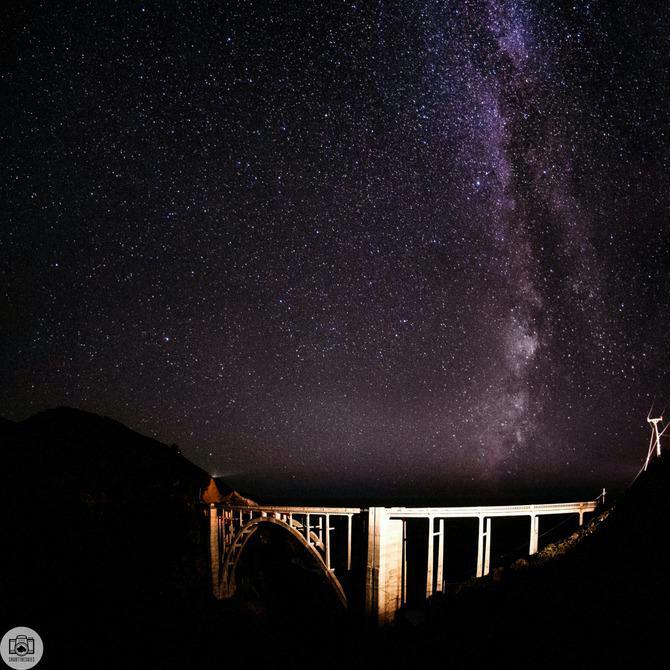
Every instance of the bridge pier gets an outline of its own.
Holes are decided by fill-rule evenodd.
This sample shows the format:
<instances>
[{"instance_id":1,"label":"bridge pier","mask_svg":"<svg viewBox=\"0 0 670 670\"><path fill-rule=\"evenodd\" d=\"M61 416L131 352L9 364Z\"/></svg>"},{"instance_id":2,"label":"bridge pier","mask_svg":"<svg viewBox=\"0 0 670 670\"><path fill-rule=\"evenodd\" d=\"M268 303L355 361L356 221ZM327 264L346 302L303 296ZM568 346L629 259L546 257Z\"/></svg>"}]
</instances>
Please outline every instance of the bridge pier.
<instances>
[{"instance_id":1,"label":"bridge pier","mask_svg":"<svg viewBox=\"0 0 670 670\"><path fill-rule=\"evenodd\" d=\"M539 517L535 515L530 515L530 532L529 551L529 555L533 555L538 552L539 540Z\"/></svg>"},{"instance_id":2,"label":"bridge pier","mask_svg":"<svg viewBox=\"0 0 670 670\"><path fill-rule=\"evenodd\" d=\"M324 544L325 552L325 561L327 569L331 570L331 560L330 537L331 532L330 521L330 515L326 513L325 518L325 532L323 540Z\"/></svg>"},{"instance_id":3,"label":"bridge pier","mask_svg":"<svg viewBox=\"0 0 670 670\"><path fill-rule=\"evenodd\" d=\"M426 594L426 598L430 598L433 593L434 560L434 517L428 517L428 542L427 565Z\"/></svg>"},{"instance_id":4,"label":"bridge pier","mask_svg":"<svg viewBox=\"0 0 670 670\"><path fill-rule=\"evenodd\" d=\"M219 567L221 564L225 550L225 520L223 517L223 510L212 504L208 509L210 532L210 570L213 594L218 597L220 586L220 574Z\"/></svg>"},{"instance_id":5,"label":"bridge pier","mask_svg":"<svg viewBox=\"0 0 670 670\"><path fill-rule=\"evenodd\" d=\"M390 519L384 507L371 507L368 511L368 549L367 554L365 600L366 612L370 619L382 625L392 622L398 609L402 606L404 567L404 521L400 519Z\"/></svg>"},{"instance_id":6,"label":"bridge pier","mask_svg":"<svg viewBox=\"0 0 670 670\"><path fill-rule=\"evenodd\" d=\"M491 518L478 515L478 540L477 563L477 568L476 577L479 578L488 575L490 570L491 534Z\"/></svg>"},{"instance_id":7,"label":"bridge pier","mask_svg":"<svg viewBox=\"0 0 670 670\"><path fill-rule=\"evenodd\" d=\"M443 592L444 588L444 519L436 519L432 516L428 518L428 548L427 567L426 590L426 598L430 598L434 592ZM435 530L435 521L438 521L438 531Z\"/></svg>"},{"instance_id":8,"label":"bridge pier","mask_svg":"<svg viewBox=\"0 0 670 670\"><path fill-rule=\"evenodd\" d=\"M445 526L444 519L438 519L438 531L437 535L438 541L437 571L436 586L436 591L440 593L444 591L444 562L445 540Z\"/></svg>"}]
</instances>

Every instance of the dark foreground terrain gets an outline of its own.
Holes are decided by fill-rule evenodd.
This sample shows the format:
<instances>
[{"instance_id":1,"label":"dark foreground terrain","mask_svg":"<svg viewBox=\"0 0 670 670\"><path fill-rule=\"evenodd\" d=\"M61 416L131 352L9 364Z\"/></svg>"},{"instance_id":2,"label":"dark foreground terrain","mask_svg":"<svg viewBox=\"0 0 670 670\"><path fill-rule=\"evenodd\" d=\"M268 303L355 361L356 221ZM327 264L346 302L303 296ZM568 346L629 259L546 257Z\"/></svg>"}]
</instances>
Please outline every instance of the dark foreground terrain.
<instances>
[{"instance_id":1,"label":"dark foreground terrain","mask_svg":"<svg viewBox=\"0 0 670 670\"><path fill-rule=\"evenodd\" d=\"M22 423L0 423L2 487L2 576L0 580L0 628L27 625L41 633L46 649L40 668L159 668L234 667L405 668L502 667L539 668L664 667L668 624L665 611L670 595L670 570L666 519L670 518L670 457L659 458L609 510L564 543L547 547L537 559L494 572L489 578L454 588L387 630L376 631L355 614L345 616L298 548L259 532L241 568L239 596L228 602L215 602L209 592L207 552L208 530L199 499L210 482L208 475L181 456L178 450L141 436L108 419L66 408L40 414Z\"/></svg>"}]
</instances>

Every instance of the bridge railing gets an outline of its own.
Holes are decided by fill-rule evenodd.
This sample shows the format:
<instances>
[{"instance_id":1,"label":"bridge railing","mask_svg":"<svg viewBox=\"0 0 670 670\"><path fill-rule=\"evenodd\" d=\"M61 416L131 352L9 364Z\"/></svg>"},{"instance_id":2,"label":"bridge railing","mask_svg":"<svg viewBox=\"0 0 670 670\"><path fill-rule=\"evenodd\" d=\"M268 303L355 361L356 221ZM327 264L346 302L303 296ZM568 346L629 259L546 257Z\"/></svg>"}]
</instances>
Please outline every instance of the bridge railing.
<instances>
[{"instance_id":1,"label":"bridge railing","mask_svg":"<svg viewBox=\"0 0 670 670\"><path fill-rule=\"evenodd\" d=\"M345 569L350 572L352 565L352 521L354 516L360 514L363 510L357 507L301 506L273 505L228 505L224 504L212 504L211 509L216 511L218 520L217 530L220 562L224 562L226 554L230 552L237 536L244 527L255 519L269 518L281 522L302 535L307 545L323 563L326 569L331 572L336 571L333 562L333 531L337 530L332 520L339 517L346 518L346 548L344 554L346 558Z\"/></svg>"},{"instance_id":2,"label":"bridge railing","mask_svg":"<svg viewBox=\"0 0 670 670\"><path fill-rule=\"evenodd\" d=\"M521 505L472 506L452 507L393 507L385 508L390 515L394 517L421 518L476 518L481 516L492 517L530 516L564 514L595 511L599 503L598 499L590 501Z\"/></svg>"}]
</instances>

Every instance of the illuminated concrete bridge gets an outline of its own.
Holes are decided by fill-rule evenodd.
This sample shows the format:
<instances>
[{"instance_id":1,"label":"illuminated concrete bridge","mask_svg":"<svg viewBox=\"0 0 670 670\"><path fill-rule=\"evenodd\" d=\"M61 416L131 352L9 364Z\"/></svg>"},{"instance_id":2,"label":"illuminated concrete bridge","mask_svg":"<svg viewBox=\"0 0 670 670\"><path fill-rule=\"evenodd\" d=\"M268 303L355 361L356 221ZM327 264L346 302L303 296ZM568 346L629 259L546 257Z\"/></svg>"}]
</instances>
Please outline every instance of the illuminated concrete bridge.
<instances>
[{"instance_id":1,"label":"illuminated concrete bridge","mask_svg":"<svg viewBox=\"0 0 670 670\"><path fill-rule=\"evenodd\" d=\"M544 516L577 515L580 526L584 521L584 515L595 512L604 494L605 490L596 500L568 503L459 507L319 507L258 505L239 496L209 504L211 576L214 595L219 599L231 597L235 593L237 582L237 568L249 541L260 528L271 525L281 529L309 553L345 608L356 599L371 618L383 624L392 621L397 611L407 604L409 555L407 528L414 518L428 521L428 532L422 536L427 543L422 555L427 557L421 573L425 578L422 596L426 598L444 590L446 557L449 548L444 523L455 518L475 520L477 528L476 561L472 569L477 578L490 572L493 520L512 517L529 517L528 555L538 552L540 532L540 518Z\"/></svg>"}]
</instances>

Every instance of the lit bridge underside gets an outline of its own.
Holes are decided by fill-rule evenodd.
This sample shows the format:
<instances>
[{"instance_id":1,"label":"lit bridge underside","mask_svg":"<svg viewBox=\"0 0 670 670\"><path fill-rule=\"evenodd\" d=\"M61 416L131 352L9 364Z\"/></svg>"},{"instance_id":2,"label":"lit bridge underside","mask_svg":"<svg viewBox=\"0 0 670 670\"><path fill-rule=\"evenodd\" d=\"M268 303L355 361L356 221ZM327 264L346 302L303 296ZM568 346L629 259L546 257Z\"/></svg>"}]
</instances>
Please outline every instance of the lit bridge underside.
<instances>
[{"instance_id":1,"label":"lit bridge underside","mask_svg":"<svg viewBox=\"0 0 670 670\"><path fill-rule=\"evenodd\" d=\"M381 623L392 621L396 613L405 603L407 566L406 537L406 522L411 519L428 519L428 541L425 596L444 591L445 537L445 519L478 519L476 578L489 574L492 539L492 519L525 516L530 517L528 555L536 554L539 544L539 521L541 516L578 515L579 525L583 524L585 514L596 511L602 495L592 501L546 504L459 507L377 507L363 508L335 507L210 505L210 550L213 592L217 598L226 598L235 594L237 566L247 544L257 530L265 524L272 524L283 529L310 553L345 607L348 601L347 589L352 590L352 571L357 567L352 561L361 560L360 573L365 572L365 607L369 616Z\"/></svg>"},{"instance_id":2,"label":"lit bridge underside","mask_svg":"<svg viewBox=\"0 0 670 670\"><path fill-rule=\"evenodd\" d=\"M285 530L312 555L327 580L331 583L343 605L347 607L347 598L344 588L335 573L337 563L339 571L350 572L352 568L353 517L362 513L360 508L267 506L212 505L210 507L210 550L213 592L217 598L226 598L234 595L236 588L236 569L246 544L263 524L272 524ZM338 560L334 561L332 556L336 551ZM335 552L333 548L335 538L337 541Z\"/></svg>"}]
</instances>

